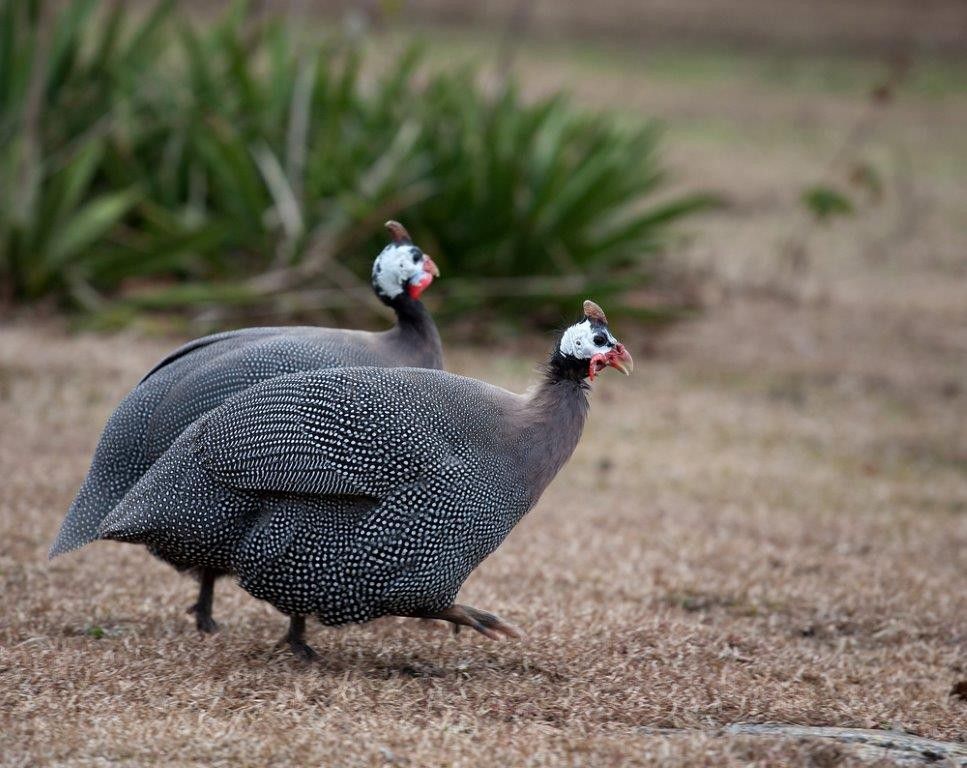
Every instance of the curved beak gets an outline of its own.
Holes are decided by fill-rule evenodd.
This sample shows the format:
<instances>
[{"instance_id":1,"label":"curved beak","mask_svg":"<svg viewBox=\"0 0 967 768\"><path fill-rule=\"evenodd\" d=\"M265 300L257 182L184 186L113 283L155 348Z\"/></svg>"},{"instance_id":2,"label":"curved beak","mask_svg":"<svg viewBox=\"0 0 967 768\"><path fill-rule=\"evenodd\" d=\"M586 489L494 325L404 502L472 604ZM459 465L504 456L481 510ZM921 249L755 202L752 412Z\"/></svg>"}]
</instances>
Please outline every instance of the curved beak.
<instances>
[{"instance_id":1,"label":"curved beak","mask_svg":"<svg viewBox=\"0 0 967 768\"><path fill-rule=\"evenodd\" d=\"M438 268L434 261L428 256L424 254L423 267L423 273L412 280L407 287L407 291L412 299L418 300L423 291L431 284L434 278L439 277L440 273Z\"/></svg>"},{"instance_id":2,"label":"curved beak","mask_svg":"<svg viewBox=\"0 0 967 768\"><path fill-rule=\"evenodd\" d=\"M440 277L440 272L437 266L430 256L424 254L423 268L425 272L436 278Z\"/></svg>"},{"instance_id":3,"label":"curved beak","mask_svg":"<svg viewBox=\"0 0 967 768\"><path fill-rule=\"evenodd\" d=\"M633 359L622 344L618 343L611 350L606 353L599 353L594 355L590 358L588 377L593 382L596 376L607 367L612 367L620 371L626 375L630 375L634 367Z\"/></svg>"},{"instance_id":4,"label":"curved beak","mask_svg":"<svg viewBox=\"0 0 967 768\"><path fill-rule=\"evenodd\" d=\"M619 343L609 352L606 359L607 365L616 369L626 375L630 375L634 368L633 358L623 345Z\"/></svg>"}]
</instances>

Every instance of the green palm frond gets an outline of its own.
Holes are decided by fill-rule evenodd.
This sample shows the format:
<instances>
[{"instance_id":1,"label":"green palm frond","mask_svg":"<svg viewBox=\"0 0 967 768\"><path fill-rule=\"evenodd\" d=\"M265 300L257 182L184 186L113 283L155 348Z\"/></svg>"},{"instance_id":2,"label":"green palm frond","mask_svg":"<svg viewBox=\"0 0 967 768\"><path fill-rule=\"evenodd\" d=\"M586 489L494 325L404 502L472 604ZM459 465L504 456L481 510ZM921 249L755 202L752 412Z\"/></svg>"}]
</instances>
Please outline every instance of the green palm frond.
<instances>
[{"instance_id":1,"label":"green palm frond","mask_svg":"<svg viewBox=\"0 0 967 768\"><path fill-rule=\"evenodd\" d=\"M492 96L471 70L428 72L420 46L409 47L383 70L368 63L365 45L337 38L309 44L275 18L251 25L238 4L217 24L198 25L174 13L175 0L161 0L145 15L116 2L103 11L96 0L63 4L0 2L0 278L12 288L4 293L24 302L51 295L66 305L130 318L126 305L142 311L222 305L274 312L312 304L308 297L364 288L373 253L382 245L381 220L399 217L439 262L447 278L438 285L450 311L520 304L522 294L562 304L591 289L614 305L649 281L653 257L667 247L677 222L716 203L702 193L668 198L656 126L618 127L613 119L576 110L562 94L529 101L512 81ZM272 280L253 279L269 270Z\"/></svg>"}]
</instances>

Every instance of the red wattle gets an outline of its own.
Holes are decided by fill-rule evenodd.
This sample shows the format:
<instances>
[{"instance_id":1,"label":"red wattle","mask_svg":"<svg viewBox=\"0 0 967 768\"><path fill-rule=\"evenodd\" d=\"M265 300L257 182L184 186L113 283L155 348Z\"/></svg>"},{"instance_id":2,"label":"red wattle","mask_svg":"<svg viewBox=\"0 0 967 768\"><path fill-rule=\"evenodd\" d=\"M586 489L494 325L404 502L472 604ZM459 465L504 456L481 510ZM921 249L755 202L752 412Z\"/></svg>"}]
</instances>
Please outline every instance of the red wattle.
<instances>
[{"instance_id":1,"label":"red wattle","mask_svg":"<svg viewBox=\"0 0 967 768\"><path fill-rule=\"evenodd\" d=\"M608 364L606 355L597 352L590 360L588 378L593 382L598 372L604 369Z\"/></svg>"},{"instance_id":2,"label":"red wattle","mask_svg":"<svg viewBox=\"0 0 967 768\"><path fill-rule=\"evenodd\" d=\"M432 283L434 277L430 274L425 272L418 281L409 283L407 287L407 291L411 298L415 300L418 300L423 291Z\"/></svg>"}]
</instances>

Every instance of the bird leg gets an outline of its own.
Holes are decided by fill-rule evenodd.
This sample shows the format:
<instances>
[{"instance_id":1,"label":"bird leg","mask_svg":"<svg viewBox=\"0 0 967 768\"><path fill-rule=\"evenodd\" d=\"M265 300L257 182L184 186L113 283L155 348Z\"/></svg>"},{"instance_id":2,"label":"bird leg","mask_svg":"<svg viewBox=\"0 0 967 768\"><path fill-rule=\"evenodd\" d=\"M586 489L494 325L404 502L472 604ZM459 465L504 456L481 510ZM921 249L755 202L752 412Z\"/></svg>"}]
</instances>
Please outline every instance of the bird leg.
<instances>
[{"instance_id":1,"label":"bird leg","mask_svg":"<svg viewBox=\"0 0 967 768\"><path fill-rule=\"evenodd\" d=\"M459 604L454 604L448 608L438 613L424 615L420 618L445 620L454 624L454 633L458 632L461 626L467 626L494 640L499 640L505 637L518 639L523 637L523 632L517 627L490 613Z\"/></svg>"},{"instance_id":2,"label":"bird leg","mask_svg":"<svg viewBox=\"0 0 967 768\"><path fill-rule=\"evenodd\" d=\"M199 572L200 585L198 601L188 609L187 613L194 614L198 631L207 634L217 633L219 627L212 617L213 591L215 581L218 575L215 571L207 568L202 568Z\"/></svg>"},{"instance_id":3,"label":"bird leg","mask_svg":"<svg viewBox=\"0 0 967 768\"><path fill-rule=\"evenodd\" d=\"M294 655L301 660L308 662L313 661L319 658L317 653L305 641L305 616L290 616L290 622L289 629L287 633L278 644L287 643Z\"/></svg>"}]
</instances>

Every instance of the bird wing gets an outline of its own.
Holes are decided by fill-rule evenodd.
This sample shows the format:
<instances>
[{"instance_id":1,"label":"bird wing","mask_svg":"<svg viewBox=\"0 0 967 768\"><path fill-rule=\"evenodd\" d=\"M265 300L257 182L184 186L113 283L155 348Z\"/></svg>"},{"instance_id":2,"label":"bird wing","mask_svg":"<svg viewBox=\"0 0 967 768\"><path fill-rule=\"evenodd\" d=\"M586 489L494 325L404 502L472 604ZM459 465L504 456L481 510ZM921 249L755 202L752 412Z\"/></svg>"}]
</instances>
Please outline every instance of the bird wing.
<instances>
[{"instance_id":1,"label":"bird wing","mask_svg":"<svg viewBox=\"0 0 967 768\"><path fill-rule=\"evenodd\" d=\"M198 350L225 342L229 342L235 345L294 331L299 329L284 327L261 327L257 328L246 328L223 332L199 338L186 343L170 353L145 374L139 383L143 383L159 371L180 359Z\"/></svg>"},{"instance_id":2,"label":"bird wing","mask_svg":"<svg viewBox=\"0 0 967 768\"><path fill-rule=\"evenodd\" d=\"M257 492L323 495L365 495L378 498L404 485L417 482L454 459L454 448L459 439L441 406L447 373L420 369L353 368L286 375L256 385L205 416L199 424L195 444L196 456L212 477L233 488Z\"/></svg>"},{"instance_id":3,"label":"bird wing","mask_svg":"<svg viewBox=\"0 0 967 768\"><path fill-rule=\"evenodd\" d=\"M152 411L143 440L145 456L152 461L156 460L192 422L232 397L262 381L298 371L337 367L340 359L326 345L318 344L300 334L293 333L269 336L239 344L222 343L215 348L220 351L214 356L193 355L191 363L170 375L172 381Z\"/></svg>"}]
</instances>

